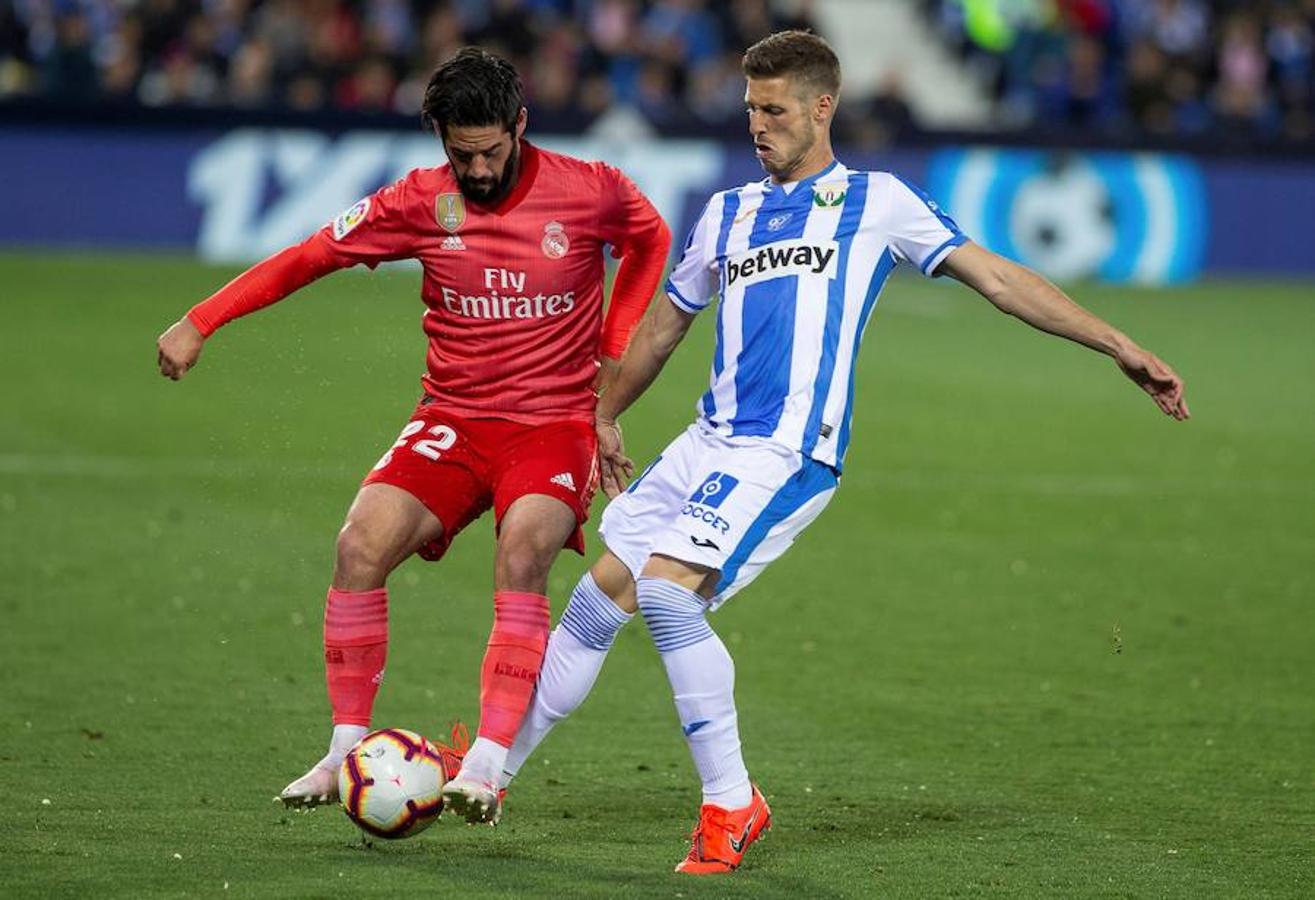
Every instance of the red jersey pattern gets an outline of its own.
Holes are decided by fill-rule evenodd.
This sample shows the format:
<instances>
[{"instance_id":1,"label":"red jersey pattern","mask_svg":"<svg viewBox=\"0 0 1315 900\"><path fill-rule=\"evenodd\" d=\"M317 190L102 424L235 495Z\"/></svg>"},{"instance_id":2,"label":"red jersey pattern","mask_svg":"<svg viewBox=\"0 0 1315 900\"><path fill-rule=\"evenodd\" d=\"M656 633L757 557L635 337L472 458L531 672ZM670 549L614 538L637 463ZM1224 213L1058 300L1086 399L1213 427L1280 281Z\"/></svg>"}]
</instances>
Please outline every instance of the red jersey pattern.
<instances>
[{"instance_id":1,"label":"red jersey pattern","mask_svg":"<svg viewBox=\"0 0 1315 900\"><path fill-rule=\"evenodd\" d=\"M449 166L415 170L338 216L317 235L342 266L415 257L423 265L424 330L429 339L424 391L457 416L503 418L530 425L565 420L591 420L596 400L591 386L597 372L603 311L604 244L612 244L620 255L666 253L670 234L653 206L625 175L607 164L582 161L521 143L521 175L511 194L493 208L466 201Z\"/></svg>"}]
</instances>

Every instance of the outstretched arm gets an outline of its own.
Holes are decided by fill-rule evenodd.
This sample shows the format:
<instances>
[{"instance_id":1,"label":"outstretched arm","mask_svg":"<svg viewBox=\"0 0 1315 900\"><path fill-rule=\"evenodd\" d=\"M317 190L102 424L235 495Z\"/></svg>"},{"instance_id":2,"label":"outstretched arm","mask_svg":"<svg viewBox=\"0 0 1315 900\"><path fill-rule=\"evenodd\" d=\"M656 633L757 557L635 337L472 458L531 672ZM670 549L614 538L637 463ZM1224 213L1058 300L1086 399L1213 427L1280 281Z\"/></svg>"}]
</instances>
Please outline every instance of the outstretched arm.
<instances>
[{"instance_id":1,"label":"outstretched arm","mask_svg":"<svg viewBox=\"0 0 1315 900\"><path fill-rule=\"evenodd\" d=\"M1172 368L1116 328L1075 303L1057 287L1031 270L970 242L955 249L940 266L940 270L974 289L1001 310L1040 330L1066 338L1112 357L1123 372L1152 398L1164 413L1180 421L1190 417L1184 394L1184 383Z\"/></svg>"},{"instance_id":2,"label":"outstretched arm","mask_svg":"<svg viewBox=\"0 0 1315 900\"><path fill-rule=\"evenodd\" d=\"M596 412L599 440L600 475L603 488L608 497L614 497L625 489L625 480L633 471L633 462L624 455L617 418L653 383L671 354L687 332L694 318L693 314L682 311L664 297L654 304L638 327L617 371L600 399Z\"/></svg>"},{"instance_id":3,"label":"outstretched arm","mask_svg":"<svg viewBox=\"0 0 1315 900\"><path fill-rule=\"evenodd\" d=\"M248 269L207 299L196 305L181 319L164 332L157 340L158 362L162 375L176 381L197 363L205 340L223 324L276 302L326 274L352 263L336 254L318 232L300 244L285 249Z\"/></svg>"}]
</instances>

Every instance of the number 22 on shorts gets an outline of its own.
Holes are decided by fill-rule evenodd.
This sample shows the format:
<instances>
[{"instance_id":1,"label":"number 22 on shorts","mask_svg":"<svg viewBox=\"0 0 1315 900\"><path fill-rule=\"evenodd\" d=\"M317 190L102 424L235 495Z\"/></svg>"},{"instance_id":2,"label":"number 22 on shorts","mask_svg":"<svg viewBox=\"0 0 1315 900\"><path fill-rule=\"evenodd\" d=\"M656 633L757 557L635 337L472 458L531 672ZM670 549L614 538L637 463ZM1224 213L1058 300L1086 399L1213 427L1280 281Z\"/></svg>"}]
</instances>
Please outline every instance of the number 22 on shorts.
<instances>
[{"instance_id":1,"label":"number 22 on shorts","mask_svg":"<svg viewBox=\"0 0 1315 900\"><path fill-rule=\"evenodd\" d=\"M430 436L414 442L411 446L412 451L434 461L439 460L443 451L451 448L457 440L457 433L449 426L440 424L430 427L425 434ZM396 450L407 445L409 439L413 437L424 429L426 423L421 420L413 420L406 425L393 445L374 466L374 470L382 469L390 463Z\"/></svg>"}]
</instances>

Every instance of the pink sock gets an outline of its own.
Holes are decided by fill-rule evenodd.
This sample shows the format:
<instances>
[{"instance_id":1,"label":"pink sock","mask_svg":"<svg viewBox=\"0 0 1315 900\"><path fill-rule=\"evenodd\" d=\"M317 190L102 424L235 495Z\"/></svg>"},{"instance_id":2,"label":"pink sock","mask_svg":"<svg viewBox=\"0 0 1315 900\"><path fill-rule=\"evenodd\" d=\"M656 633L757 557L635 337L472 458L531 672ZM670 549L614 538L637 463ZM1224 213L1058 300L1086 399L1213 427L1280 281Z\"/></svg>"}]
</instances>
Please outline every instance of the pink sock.
<instances>
[{"instance_id":1,"label":"pink sock","mask_svg":"<svg viewBox=\"0 0 1315 900\"><path fill-rule=\"evenodd\" d=\"M494 597L494 621L481 671L480 722L478 735L505 747L511 746L530 703L547 644L550 622L548 598L543 595L523 592L497 591Z\"/></svg>"},{"instance_id":2,"label":"pink sock","mask_svg":"<svg viewBox=\"0 0 1315 900\"><path fill-rule=\"evenodd\" d=\"M333 724L370 726L373 703L384 674L388 636L387 609L387 592L385 588L364 592L348 592L330 588L328 592L324 624L325 667L327 689L333 713Z\"/></svg>"}]
</instances>

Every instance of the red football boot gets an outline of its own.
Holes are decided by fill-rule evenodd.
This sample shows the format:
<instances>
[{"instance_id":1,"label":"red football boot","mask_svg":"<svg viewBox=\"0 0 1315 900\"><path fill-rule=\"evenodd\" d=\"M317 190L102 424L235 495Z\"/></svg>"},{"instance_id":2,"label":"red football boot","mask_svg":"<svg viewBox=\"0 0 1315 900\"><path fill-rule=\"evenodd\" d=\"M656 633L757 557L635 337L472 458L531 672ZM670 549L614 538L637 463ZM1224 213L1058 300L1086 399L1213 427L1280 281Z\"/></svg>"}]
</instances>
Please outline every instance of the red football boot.
<instances>
[{"instance_id":1,"label":"red football boot","mask_svg":"<svg viewBox=\"0 0 1315 900\"><path fill-rule=\"evenodd\" d=\"M710 874L731 872L738 867L749 845L759 838L771 826L771 811L761 792L755 784L750 803L741 809L731 810L705 803L700 809L700 819L691 836L692 845L687 857L675 867L675 871L691 874Z\"/></svg>"}]
</instances>

